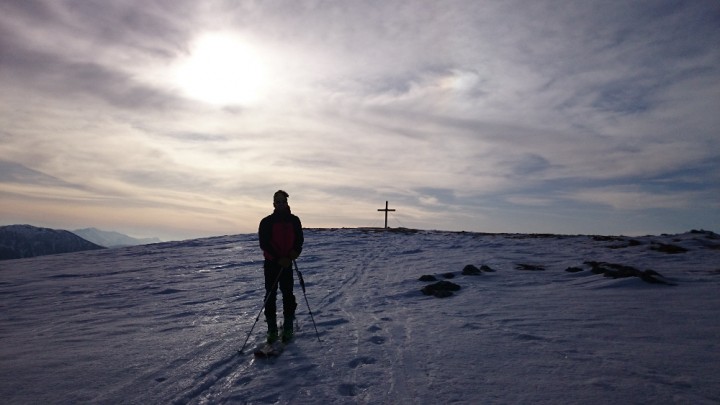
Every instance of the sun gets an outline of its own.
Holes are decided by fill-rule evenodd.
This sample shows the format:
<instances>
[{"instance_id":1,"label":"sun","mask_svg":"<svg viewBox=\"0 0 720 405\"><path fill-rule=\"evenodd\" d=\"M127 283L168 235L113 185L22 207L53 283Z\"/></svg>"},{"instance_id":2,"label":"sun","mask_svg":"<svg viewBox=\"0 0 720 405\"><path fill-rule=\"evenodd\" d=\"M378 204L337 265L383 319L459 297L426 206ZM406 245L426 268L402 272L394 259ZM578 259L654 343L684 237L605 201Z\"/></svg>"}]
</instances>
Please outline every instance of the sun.
<instances>
[{"instance_id":1,"label":"sun","mask_svg":"<svg viewBox=\"0 0 720 405\"><path fill-rule=\"evenodd\" d=\"M268 85L268 70L264 63L261 54L249 44L236 35L224 33L205 33L192 42L188 56L179 60L175 67L174 78L176 84L186 97L207 103L226 106L248 106L259 102L263 97Z\"/></svg>"}]
</instances>

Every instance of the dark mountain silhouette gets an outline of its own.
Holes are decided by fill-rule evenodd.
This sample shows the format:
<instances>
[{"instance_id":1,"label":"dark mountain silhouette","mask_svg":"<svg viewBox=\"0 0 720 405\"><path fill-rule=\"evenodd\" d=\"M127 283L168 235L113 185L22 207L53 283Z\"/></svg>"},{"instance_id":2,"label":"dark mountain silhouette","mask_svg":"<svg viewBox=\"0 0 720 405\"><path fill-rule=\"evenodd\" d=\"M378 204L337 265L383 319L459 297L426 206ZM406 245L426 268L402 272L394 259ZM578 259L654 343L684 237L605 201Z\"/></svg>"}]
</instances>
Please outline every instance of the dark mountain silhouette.
<instances>
[{"instance_id":1,"label":"dark mountain silhouette","mask_svg":"<svg viewBox=\"0 0 720 405\"><path fill-rule=\"evenodd\" d=\"M0 226L0 260L16 259L55 254L89 250L103 249L103 247L86 240L69 231L35 227L30 225L11 225L7 226Z\"/></svg>"}]
</instances>

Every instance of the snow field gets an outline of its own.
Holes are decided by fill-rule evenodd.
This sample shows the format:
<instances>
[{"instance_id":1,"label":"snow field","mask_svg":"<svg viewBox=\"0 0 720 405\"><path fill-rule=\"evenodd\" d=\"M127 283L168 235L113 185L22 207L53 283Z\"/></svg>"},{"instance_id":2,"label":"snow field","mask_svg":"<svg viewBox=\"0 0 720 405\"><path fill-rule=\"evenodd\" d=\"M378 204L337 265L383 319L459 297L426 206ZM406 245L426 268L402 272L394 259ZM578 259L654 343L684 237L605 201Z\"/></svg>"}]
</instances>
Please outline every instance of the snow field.
<instances>
[{"instance_id":1,"label":"snow field","mask_svg":"<svg viewBox=\"0 0 720 405\"><path fill-rule=\"evenodd\" d=\"M705 232L635 238L641 244L630 246L624 238L605 240L582 236L498 235L423 231L392 232L346 229L338 230L306 230L306 248L298 262L322 342L318 342L300 286L296 283L299 328L296 339L277 360L260 360L237 354L260 310L263 296L262 263L255 235L239 235L0 262L0 394L6 403L251 403L347 403L440 404L453 403L678 403L711 404L720 402L720 324L717 320L720 242ZM600 261L656 270L678 286L649 284L636 277L615 279L592 273L584 261ZM461 290L443 299L422 295L420 275L452 273ZM488 265L497 271L476 276L460 275L465 264ZM650 249L658 242L686 247L687 253L669 254ZM247 344L251 348L264 338L265 326L261 316ZM517 270L520 264L544 267L539 271ZM580 273L565 272L571 266L583 267Z\"/></svg>"}]
</instances>

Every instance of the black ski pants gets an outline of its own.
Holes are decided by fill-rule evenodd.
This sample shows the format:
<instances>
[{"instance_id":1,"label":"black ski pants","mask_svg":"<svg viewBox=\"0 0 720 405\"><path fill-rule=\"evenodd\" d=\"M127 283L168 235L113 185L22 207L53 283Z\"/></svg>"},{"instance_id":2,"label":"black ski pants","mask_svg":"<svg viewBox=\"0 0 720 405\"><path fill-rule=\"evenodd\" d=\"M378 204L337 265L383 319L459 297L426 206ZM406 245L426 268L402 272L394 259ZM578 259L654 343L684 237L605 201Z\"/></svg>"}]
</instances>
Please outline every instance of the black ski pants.
<instances>
[{"instance_id":1,"label":"black ski pants","mask_svg":"<svg viewBox=\"0 0 720 405\"><path fill-rule=\"evenodd\" d=\"M277 296L278 285L282 294L283 306L283 313L285 322L292 322L297 305L293 291L294 280L292 268L282 268L276 261L265 260L264 267L264 271L266 295L267 302L264 311L268 325L269 330L277 329L276 316L277 308L276 304Z\"/></svg>"}]
</instances>

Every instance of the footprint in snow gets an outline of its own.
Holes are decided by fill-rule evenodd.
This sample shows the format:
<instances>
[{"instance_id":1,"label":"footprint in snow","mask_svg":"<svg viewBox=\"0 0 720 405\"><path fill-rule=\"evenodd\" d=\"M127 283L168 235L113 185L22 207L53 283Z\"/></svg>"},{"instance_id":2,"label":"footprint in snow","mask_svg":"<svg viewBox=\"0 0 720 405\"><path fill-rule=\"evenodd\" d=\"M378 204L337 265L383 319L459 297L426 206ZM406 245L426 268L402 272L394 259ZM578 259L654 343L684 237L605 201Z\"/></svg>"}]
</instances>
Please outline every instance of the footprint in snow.
<instances>
[{"instance_id":1,"label":"footprint in snow","mask_svg":"<svg viewBox=\"0 0 720 405\"><path fill-rule=\"evenodd\" d=\"M349 363L349 366L354 369L362 365L369 364L374 364L376 361L376 359L372 357L360 357L353 360Z\"/></svg>"},{"instance_id":2,"label":"footprint in snow","mask_svg":"<svg viewBox=\"0 0 720 405\"><path fill-rule=\"evenodd\" d=\"M375 344L381 344L385 343L386 340L387 339L381 336L374 336L370 338L369 341Z\"/></svg>"},{"instance_id":3,"label":"footprint in snow","mask_svg":"<svg viewBox=\"0 0 720 405\"><path fill-rule=\"evenodd\" d=\"M358 387L353 384L341 384L338 389L339 394L343 396L348 396L353 397L357 395L358 395Z\"/></svg>"},{"instance_id":4,"label":"footprint in snow","mask_svg":"<svg viewBox=\"0 0 720 405\"><path fill-rule=\"evenodd\" d=\"M317 323L317 326L323 326L330 327L345 324L350 322L349 320L342 318L338 319L325 321L321 321Z\"/></svg>"},{"instance_id":5,"label":"footprint in snow","mask_svg":"<svg viewBox=\"0 0 720 405\"><path fill-rule=\"evenodd\" d=\"M368 332L375 332L381 330L380 326L374 325L367 329Z\"/></svg>"},{"instance_id":6,"label":"footprint in snow","mask_svg":"<svg viewBox=\"0 0 720 405\"><path fill-rule=\"evenodd\" d=\"M242 377L244 378L240 378L235 384L237 386L245 385L252 381L254 379L251 377Z\"/></svg>"}]
</instances>

